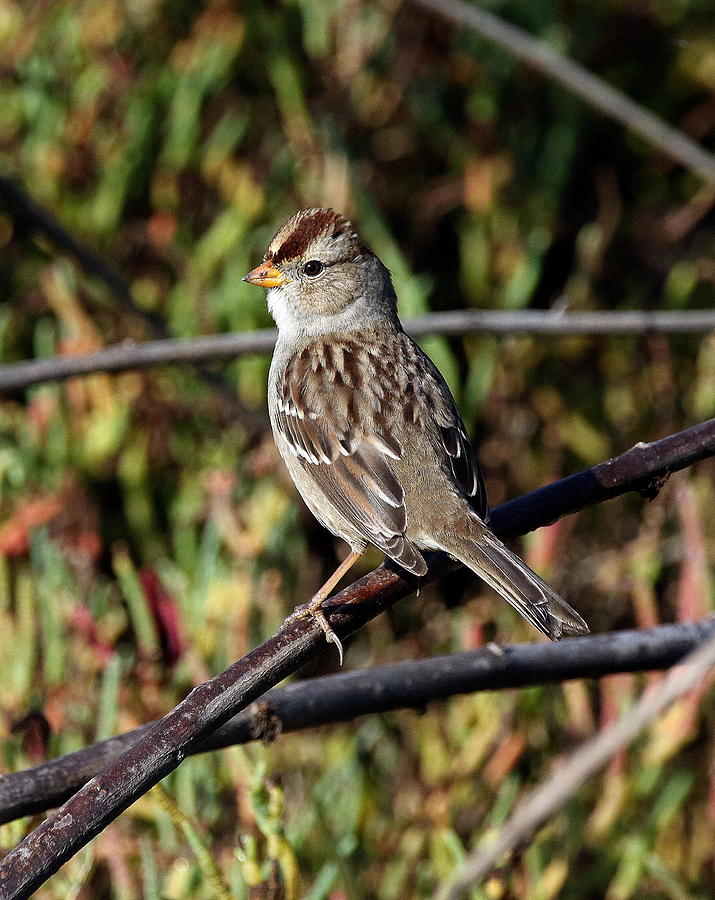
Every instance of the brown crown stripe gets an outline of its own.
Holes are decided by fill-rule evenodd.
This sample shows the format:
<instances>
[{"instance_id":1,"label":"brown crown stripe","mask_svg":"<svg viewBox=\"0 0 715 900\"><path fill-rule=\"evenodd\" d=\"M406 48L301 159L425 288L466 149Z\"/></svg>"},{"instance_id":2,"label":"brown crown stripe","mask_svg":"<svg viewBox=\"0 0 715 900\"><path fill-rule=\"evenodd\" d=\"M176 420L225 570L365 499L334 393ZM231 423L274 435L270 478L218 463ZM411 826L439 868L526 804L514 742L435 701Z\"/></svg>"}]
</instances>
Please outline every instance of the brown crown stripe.
<instances>
[{"instance_id":1,"label":"brown crown stripe","mask_svg":"<svg viewBox=\"0 0 715 900\"><path fill-rule=\"evenodd\" d=\"M275 264L301 257L316 238L327 231L332 224L335 237L335 231L342 230L350 224L342 216L331 209L320 209L315 212L303 218L296 217L295 227L283 241L272 258Z\"/></svg>"}]
</instances>

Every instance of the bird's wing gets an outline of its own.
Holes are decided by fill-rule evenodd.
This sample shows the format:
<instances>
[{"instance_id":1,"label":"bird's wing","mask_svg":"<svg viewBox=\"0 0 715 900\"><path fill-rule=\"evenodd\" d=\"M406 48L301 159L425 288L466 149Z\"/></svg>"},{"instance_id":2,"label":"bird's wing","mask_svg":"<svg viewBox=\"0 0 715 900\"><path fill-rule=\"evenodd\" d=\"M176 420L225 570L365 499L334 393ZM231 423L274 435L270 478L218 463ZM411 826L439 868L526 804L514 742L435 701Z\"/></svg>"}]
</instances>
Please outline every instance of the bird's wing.
<instances>
[{"instance_id":1,"label":"bird's wing","mask_svg":"<svg viewBox=\"0 0 715 900\"><path fill-rule=\"evenodd\" d=\"M456 488L467 500L473 510L485 524L489 521L487 496L481 470L477 462L464 425L455 405L449 388L440 372L428 356L406 335L400 336L401 351L407 361L404 369L418 373L413 384L407 384L403 389L404 413L406 420L431 433L437 456L448 461L451 478Z\"/></svg>"},{"instance_id":2,"label":"bird's wing","mask_svg":"<svg viewBox=\"0 0 715 900\"><path fill-rule=\"evenodd\" d=\"M291 359L277 380L274 425L291 452L329 502L365 539L408 570L420 575L428 571L424 558L406 535L407 515L404 490L390 462L402 458L403 446L392 431L388 397L392 396L393 380L381 353L379 371L375 369L375 360L362 342L332 338L311 343Z\"/></svg>"}]
</instances>

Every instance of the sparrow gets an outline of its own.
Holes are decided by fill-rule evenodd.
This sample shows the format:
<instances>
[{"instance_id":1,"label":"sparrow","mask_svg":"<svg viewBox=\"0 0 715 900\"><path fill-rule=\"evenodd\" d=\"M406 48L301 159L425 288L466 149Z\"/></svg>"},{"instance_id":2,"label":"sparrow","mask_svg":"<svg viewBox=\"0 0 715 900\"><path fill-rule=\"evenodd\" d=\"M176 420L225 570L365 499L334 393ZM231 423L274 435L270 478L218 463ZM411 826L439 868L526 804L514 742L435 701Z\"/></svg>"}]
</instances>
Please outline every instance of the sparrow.
<instances>
[{"instance_id":1,"label":"sparrow","mask_svg":"<svg viewBox=\"0 0 715 900\"><path fill-rule=\"evenodd\" d=\"M583 618L491 532L484 480L450 390L434 363L404 331L396 310L396 296L389 271L366 246L347 219L330 208L308 208L295 213L274 235L260 264L242 280L267 289L268 308L279 330L268 379L268 407L275 443L300 494L318 521L352 548L350 554L309 602L297 608L287 621L313 615L342 658L342 648L321 607L339 581L371 544L416 577L428 572L422 550L441 550L473 570L536 628L553 639L589 632Z\"/></svg>"}]
</instances>

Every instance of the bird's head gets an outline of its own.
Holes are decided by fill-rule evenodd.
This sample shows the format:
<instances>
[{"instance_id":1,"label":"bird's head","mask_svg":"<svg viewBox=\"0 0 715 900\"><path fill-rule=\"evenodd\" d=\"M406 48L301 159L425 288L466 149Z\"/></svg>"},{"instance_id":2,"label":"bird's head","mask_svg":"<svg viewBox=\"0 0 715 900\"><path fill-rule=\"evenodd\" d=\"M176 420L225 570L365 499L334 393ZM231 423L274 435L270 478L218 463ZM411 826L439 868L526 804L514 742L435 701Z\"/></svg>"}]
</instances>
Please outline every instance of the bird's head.
<instances>
[{"instance_id":1,"label":"bird's head","mask_svg":"<svg viewBox=\"0 0 715 900\"><path fill-rule=\"evenodd\" d=\"M332 209L311 208L297 212L278 231L269 244L262 263L246 275L242 280L268 289L268 307L281 332L288 331L313 335L364 328L381 317L396 320L394 292L389 273L378 259L364 244L347 219Z\"/></svg>"}]
</instances>

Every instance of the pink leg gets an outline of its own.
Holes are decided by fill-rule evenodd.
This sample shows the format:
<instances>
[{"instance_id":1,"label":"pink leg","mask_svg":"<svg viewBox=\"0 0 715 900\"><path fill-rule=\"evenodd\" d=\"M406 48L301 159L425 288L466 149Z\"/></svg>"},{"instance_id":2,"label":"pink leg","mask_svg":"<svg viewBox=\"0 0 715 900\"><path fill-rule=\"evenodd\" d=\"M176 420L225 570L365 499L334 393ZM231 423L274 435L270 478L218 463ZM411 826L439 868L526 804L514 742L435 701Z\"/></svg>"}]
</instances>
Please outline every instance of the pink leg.
<instances>
[{"instance_id":1,"label":"pink leg","mask_svg":"<svg viewBox=\"0 0 715 900\"><path fill-rule=\"evenodd\" d=\"M365 549L358 551L352 551L324 584L308 602L297 607L291 615L287 617L284 624L289 624L303 618L314 617L325 634L327 641L335 644L339 654L341 666L343 662L343 650L341 642L329 624L322 608L322 604L330 595L335 587L342 578L365 552Z\"/></svg>"}]
</instances>

